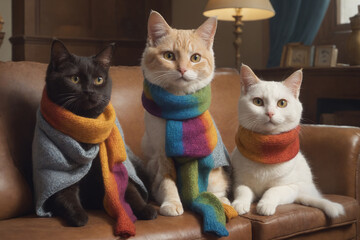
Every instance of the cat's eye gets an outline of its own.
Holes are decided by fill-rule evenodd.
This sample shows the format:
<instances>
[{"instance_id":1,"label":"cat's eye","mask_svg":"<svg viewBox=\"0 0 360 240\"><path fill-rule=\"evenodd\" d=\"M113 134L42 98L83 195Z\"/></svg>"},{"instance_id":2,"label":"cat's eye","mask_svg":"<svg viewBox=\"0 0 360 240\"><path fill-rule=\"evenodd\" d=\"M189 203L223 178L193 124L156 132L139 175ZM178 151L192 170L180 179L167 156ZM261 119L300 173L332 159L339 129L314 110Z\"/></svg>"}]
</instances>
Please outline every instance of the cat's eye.
<instances>
[{"instance_id":1,"label":"cat's eye","mask_svg":"<svg viewBox=\"0 0 360 240\"><path fill-rule=\"evenodd\" d=\"M190 59L191 61L195 63L200 62L201 58L201 55L199 54L193 54Z\"/></svg>"},{"instance_id":2,"label":"cat's eye","mask_svg":"<svg viewBox=\"0 0 360 240\"><path fill-rule=\"evenodd\" d=\"M101 77L97 77L94 82L95 85L100 85L104 83L104 79Z\"/></svg>"},{"instance_id":3,"label":"cat's eye","mask_svg":"<svg viewBox=\"0 0 360 240\"><path fill-rule=\"evenodd\" d=\"M283 99L281 99L277 102L277 106L281 108L285 108L287 105L287 100Z\"/></svg>"},{"instance_id":4,"label":"cat's eye","mask_svg":"<svg viewBox=\"0 0 360 240\"><path fill-rule=\"evenodd\" d=\"M173 61L175 60L175 56L173 52L168 51L164 53L163 56L166 60Z\"/></svg>"},{"instance_id":5,"label":"cat's eye","mask_svg":"<svg viewBox=\"0 0 360 240\"><path fill-rule=\"evenodd\" d=\"M79 83L80 79L78 76L71 76L71 78L70 78L72 82L76 84Z\"/></svg>"},{"instance_id":6,"label":"cat's eye","mask_svg":"<svg viewBox=\"0 0 360 240\"><path fill-rule=\"evenodd\" d=\"M257 97L253 99L253 104L255 104L257 106L263 106L264 104L263 100L260 98Z\"/></svg>"}]
</instances>

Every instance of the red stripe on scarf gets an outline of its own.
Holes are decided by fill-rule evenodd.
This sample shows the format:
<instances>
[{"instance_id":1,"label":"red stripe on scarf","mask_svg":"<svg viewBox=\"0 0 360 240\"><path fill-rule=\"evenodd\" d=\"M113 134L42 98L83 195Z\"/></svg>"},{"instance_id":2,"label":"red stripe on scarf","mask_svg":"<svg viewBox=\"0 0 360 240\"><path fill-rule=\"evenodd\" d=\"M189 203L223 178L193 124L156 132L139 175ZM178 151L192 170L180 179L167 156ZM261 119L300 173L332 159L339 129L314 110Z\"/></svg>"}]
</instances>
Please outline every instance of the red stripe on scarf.
<instances>
[{"instance_id":1,"label":"red stripe on scarf","mask_svg":"<svg viewBox=\"0 0 360 240\"><path fill-rule=\"evenodd\" d=\"M239 126L235 139L237 147L241 154L247 158L253 161L266 164L273 164L285 162L290 160L294 158L298 153L300 149L299 135L300 129L300 125L290 131L275 135L265 135L254 132Z\"/></svg>"}]
</instances>

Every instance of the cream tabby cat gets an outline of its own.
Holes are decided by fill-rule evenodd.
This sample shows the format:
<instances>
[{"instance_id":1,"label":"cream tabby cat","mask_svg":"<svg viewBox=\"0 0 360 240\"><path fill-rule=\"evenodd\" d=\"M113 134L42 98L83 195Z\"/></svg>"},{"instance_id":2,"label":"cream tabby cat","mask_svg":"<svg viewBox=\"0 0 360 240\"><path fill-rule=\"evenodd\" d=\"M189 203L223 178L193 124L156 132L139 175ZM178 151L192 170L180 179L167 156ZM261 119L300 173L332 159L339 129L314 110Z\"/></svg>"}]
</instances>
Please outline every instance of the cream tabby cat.
<instances>
[{"instance_id":1,"label":"cream tabby cat","mask_svg":"<svg viewBox=\"0 0 360 240\"><path fill-rule=\"evenodd\" d=\"M301 118L302 106L298 98L303 75L301 69L295 72L283 82L270 82L259 80L249 67L243 65L241 69L241 95L238 106L240 127L236 137L237 145L230 158L234 169L234 200L232 204L240 215L249 212L251 203L258 200L257 209L258 214L265 215L274 215L277 206L294 202L322 209L330 217L335 217L344 214L343 206L323 198L313 182L311 171L304 157L298 149L298 126ZM294 145L289 144L283 154L290 154L293 145L295 150L284 162L280 162L281 156L276 155L272 164L265 163L257 158L256 151L250 153L249 149L254 145L248 145L249 136L260 136L259 139L263 139L264 135L272 137L280 137L285 140L284 133L289 136L294 132ZM243 138L245 133L249 134L247 138ZM271 150L276 149L272 145Z\"/></svg>"},{"instance_id":2,"label":"cream tabby cat","mask_svg":"<svg viewBox=\"0 0 360 240\"><path fill-rule=\"evenodd\" d=\"M214 74L214 54L212 48L217 22L216 18L210 18L206 21L196 30L179 30L171 28L159 13L152 11L148 21L148 39L147 46L144 52L141 64L145 78L151 83L158 86L175 95L185 95L193 93L209 84L213 78ZM183 208L175 181L175 172L173 162L167 159L165 151L165 134L166 120L155 116L145 111L145 124L146 130L143 138L142 147L147 163L147 171L151 179L152 188L151 186L152 193L156 200L160 205L160 214L170 216L177 216L183 213ZM230 204L226 194L228 187L228 178L222 168L218 168L211 171L209 178L208 191L213 192L222 202Z\"/></svg>"}]
</instances>

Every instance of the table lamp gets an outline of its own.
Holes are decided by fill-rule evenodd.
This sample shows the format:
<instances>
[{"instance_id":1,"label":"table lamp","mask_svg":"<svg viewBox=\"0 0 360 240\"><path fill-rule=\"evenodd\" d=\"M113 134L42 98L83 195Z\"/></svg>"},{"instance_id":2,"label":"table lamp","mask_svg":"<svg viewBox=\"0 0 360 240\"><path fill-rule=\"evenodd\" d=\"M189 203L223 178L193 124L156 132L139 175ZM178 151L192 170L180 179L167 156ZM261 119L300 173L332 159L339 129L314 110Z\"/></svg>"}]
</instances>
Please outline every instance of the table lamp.
<instances>
[{"instance_id":1,"label":"table lamp","mask_svg":"<svg viewBox=\"0 0 360 240\"><path fill-rule=\"evenodd\" d=\"M239 72L241 66L240 53L241 37L242 31L243 21L261 20L270 18L274 16L275 12L269 0L209 0L207 4L203 13L205 17L217 16L218 20L229 21L235 21L235 31L234 29L235 38L234 45L236 53L236 67Z\"/></svg>"}]
</instances>

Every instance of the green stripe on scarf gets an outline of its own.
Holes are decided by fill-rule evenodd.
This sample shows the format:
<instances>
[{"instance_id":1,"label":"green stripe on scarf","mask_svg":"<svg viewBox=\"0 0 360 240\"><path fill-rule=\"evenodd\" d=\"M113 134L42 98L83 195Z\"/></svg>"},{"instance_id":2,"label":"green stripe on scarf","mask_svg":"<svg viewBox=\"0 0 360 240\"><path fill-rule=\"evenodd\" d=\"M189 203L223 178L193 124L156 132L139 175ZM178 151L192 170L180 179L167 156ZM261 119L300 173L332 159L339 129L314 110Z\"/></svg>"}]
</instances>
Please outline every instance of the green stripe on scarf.
<instances>
[{"instance_id":1,"label":"green stripe on scarf","mask_svg":"<svg viewBox=\"0 0 360 240\"><path fill-rule=\"evenodd\" d=\"M216 196L209 192L206 192L208 184L209 173L214 167L214 159L211 155L217 143L217 134L215 125L208 111L211 99L211 90L209 85L193 94L180 96L176 96L155 85L145 80L144 83L144 92L142 98L144 108L150 113L156 116L166 119L166 142L165 146L167 157L171 158L175 163L177 174L177 184L181 199L185 206L203 217L203 224L205 232L213 233L220 237L225 236L229 236L225 226L226 220L225 212L222 204ZM185 138L189 142L183 142Z\"/></svg>"}]
</instances>

